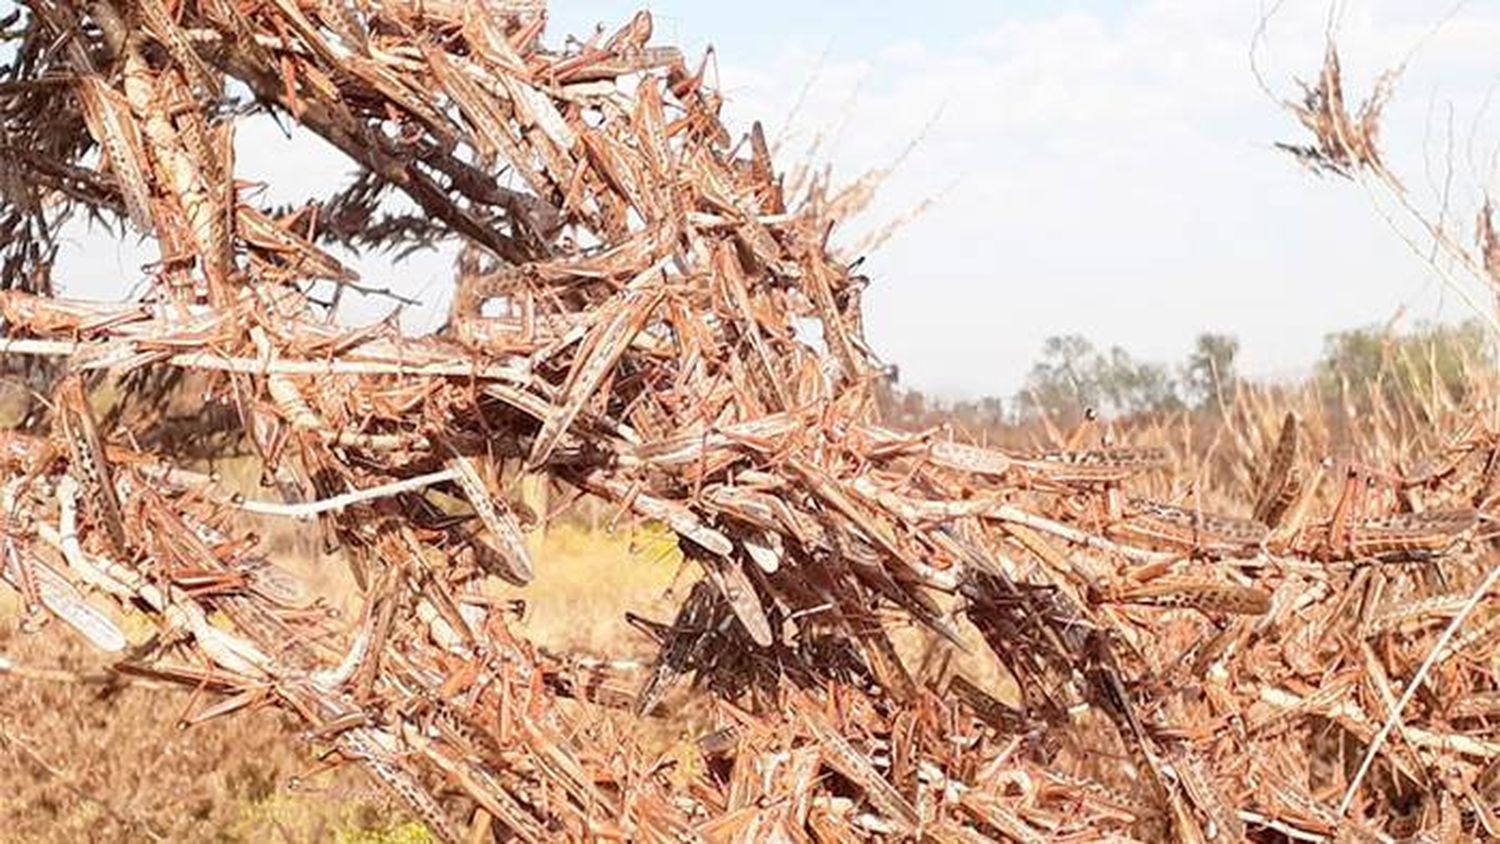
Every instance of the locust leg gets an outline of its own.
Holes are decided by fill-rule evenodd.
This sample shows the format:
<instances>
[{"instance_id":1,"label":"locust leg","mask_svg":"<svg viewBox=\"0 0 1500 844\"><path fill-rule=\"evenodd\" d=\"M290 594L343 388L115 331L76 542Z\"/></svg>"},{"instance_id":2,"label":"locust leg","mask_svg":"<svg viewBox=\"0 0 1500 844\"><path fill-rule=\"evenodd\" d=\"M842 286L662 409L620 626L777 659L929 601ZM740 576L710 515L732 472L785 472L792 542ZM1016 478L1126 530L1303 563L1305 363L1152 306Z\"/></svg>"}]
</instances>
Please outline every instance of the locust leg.
<instances>
[{"instance_id":1,"label":"locust leg","mask_svg":"<svg viewBox=\"0 0 1500 844\"><path fill-rule=\"evenodd\" d=\"M45 617L43 613L34 560L25 548L15 529L14 521L7 519L9 523L0 528L0 553L3 553L5 570L9 580L18 586L22 597L26 617L21 628L29 632L40 629Z\"/></svg>"}]
</instances>

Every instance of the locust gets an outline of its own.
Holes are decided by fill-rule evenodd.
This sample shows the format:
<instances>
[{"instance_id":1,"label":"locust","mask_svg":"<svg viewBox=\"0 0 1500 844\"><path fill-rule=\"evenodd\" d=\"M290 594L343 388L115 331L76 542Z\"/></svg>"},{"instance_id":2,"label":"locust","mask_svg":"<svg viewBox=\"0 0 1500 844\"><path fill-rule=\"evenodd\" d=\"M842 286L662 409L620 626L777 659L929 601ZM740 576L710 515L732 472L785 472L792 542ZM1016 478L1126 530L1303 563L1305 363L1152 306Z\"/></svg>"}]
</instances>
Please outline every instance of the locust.
<instances>
[{"instance_id":1,"label":"locust","mask_svg":"<svg viewBox=\"0 0 1500 844\"><path fill-rule=\"evenodd\" d=\"M1255 520L1273 528L1279 525L1296 500L1301 484L1296 463L1298 459L1300 441L1296 416L1289 412L1284 418L1278 438L1273 448L1258 488L1253 514Z\"/></svg>"},{"instance_id":2,"label":"locust","mask_svg":"<svg viewBox=\"0 0 1500 844\"><path fill-rule=\"evenodd\" d=\"M73 375L63 379L54 395L60 432L70 456L69 469L92 498L113 554L120 558L130 553L124 517L112 472L81 375Z\"/></svg>"},{"instance_id":3,"label":"locust","mask_svg":"<svg viewBox=\"0 0 1500 844\"><path fill-rule=\"evenodd\" d=\"M1128 516L1107 526L1106 533L1122 541L1160 550L1176 550L1211 556L1240 555L1257 551L1266 541L1269 535L1267 526L1258 521L1201 512L1132 496L1128 501Z\"/></svg>"},{"instance_id":4,"label":"locust","mask_svg":"<svg viewBox=\"0 0 1500 844\"><path fill-rule=\"evenodd\" d=\"M1059 483L1093 484L1117 482L1167 465L1168 456L1164 450L1153 448L1118 448L1099 450L1023 452L1011 455L1011 462L1018 468Z\"/></svg>"}]
</instances>

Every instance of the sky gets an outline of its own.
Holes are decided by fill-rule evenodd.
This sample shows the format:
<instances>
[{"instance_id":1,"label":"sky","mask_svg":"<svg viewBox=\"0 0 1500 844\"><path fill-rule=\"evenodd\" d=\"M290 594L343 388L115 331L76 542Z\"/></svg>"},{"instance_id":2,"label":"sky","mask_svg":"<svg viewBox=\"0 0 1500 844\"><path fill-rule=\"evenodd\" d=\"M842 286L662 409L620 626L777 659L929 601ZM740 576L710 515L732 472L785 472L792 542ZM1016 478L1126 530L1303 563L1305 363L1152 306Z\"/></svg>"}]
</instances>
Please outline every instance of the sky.
<instances>
[{"instance_id":1,"label":"sky","mask_svg":"<svg viewBox=\"0 0 1500 844\"><path fill-rule=\"evenodd\" d=\"M1472 313L1419 254L1393 231L1389 210L1352 182L1311 175L1272 144L1305 139L1280 101L1297 95L1296 79L1316 76L1329 27L1338 35L1350 99L1360 99L1381 71L1403 66L1383 132L1389 159L1418 208L1445 212L1468 237L1500 140L1500 106L1487 103L1500 75L1500 3L1350 2L1146 0L1138 2L1003 0L706 3L700 0L553 0L548 39L620 25L642 4L653 11L658 40L679 44L695 57L712 44L732 131L763 121L784 168L809 159L831 167L836 180L855 178L871 168L894 166L867 214L846 224L839 242L848 246L895 220L903 224L864 264L873 281L865 309L871 343L884 358L899 365L904 384L952 398L1012 394L1051 335L1076 333L1151 360L1180 361L1201 331L1229 332L1240 338L1242 370L1263 377L1295 377L1314 361L1328 332L1391 321L1458 320ZM350 165L315 140L284 138L269 120L243 126L237 154L246 177L267 181L267 201L302 201L345 184ZM82 295L122 295L120 280L141 278L142 250L75 230L77 249L58 264L66 290ZM406 314L408 328L433 329L446 306L452 255L428 253L393 267L377 257L357 261L368 281L415 295L429 306ZM379 317L387 303L371 299L350 308L351 320ZM1489 301L1472 281L1469 296Z\"/></svg>"}]
</instances>

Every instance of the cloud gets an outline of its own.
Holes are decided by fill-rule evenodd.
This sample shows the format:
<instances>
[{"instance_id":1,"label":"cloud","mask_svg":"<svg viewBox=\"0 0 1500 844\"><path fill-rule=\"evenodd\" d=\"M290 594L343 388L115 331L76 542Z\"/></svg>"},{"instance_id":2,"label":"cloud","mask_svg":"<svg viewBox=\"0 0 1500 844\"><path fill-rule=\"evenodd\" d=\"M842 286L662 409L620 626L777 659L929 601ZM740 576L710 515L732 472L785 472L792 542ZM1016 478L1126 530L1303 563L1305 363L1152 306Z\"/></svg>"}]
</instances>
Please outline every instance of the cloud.
<instances>
[{"instance_id":1,"label":"cloud","mask_svg":"<svg viewBox=\"0 0 1500 844\"><path fill-rule=\"evenodd\" d=\"M1047 335L1077 332L1163 359L1180 358L1200 330L1227 330L1241 335L1249 368L1274 373L1307 365L1327 331L1383 320L1404 304L1418 318L1465 315L1349 185L1312 178L1271 147L1274 140L1301 140L1296 122L1260 89L1250 69L1249 46L1260 16L1256 5L1161 1L1139 4L1115 19L1077 11L1009 22L950 44L875 44L864 59L818 64L818 54L794 44L767 66L725 68L734 114L784 114L810 74L819 80L791 127L805 143L836 114L843 123L835 148L822 150L846 175L890 161L912 137L923 140L882 191L869 226L941 193L934 210L905 228L870 264L877 275L867 308L872 338L915 384L957 394L1013 391ZM1403 173L1425 173L1429 100L1450 101L1460 119L1477 113L1498 64L1492 57L1499 21L1493 15L1461 14L1432 34L1439 13L1412 14L1409 4L1351 6L1338 27L1352 86L1412 56L1386 131L1393 159ZM1267 27L1259 59L1278 96L1295 96L1294 75L1315 75L1321 60L1326 11L1318 4L1287 4Z\"/></svg>"}]
</instances>

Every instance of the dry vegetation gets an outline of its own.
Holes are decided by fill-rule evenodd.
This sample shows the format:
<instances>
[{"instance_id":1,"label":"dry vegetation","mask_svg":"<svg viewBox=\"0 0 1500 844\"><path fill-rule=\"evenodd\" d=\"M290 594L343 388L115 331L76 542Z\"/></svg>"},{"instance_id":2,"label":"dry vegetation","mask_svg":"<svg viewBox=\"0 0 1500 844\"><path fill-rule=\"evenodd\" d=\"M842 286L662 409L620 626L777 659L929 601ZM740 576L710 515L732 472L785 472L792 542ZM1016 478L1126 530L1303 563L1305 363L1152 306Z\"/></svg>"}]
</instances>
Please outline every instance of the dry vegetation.
<instances>
[{"instance_id":1,"label":"dry vegetation","mask_svg":"<svg viewBox=\"0 0 1500 844\"><path fill-rule=\"evenodd\" d=\"M1471 370L1461 389L1386 389L1384 378L1341 387L1342 407L1319 392L1217 388L1210 411L1063 426L1045 413L1003 445L977 445L953 429L897 430L878 409L886 369L863 341L859 278L827 235L868 197L869 180L841 193L812 173L779 174L758 125L738 141L722 125L707 68L653 42L650 15L563 50L546 45L541 4L29 0L3 27L8 59L0 85L5 360L46 395L0 435L0 573L18 595L3 645L12 667L3 730L13 831L35 837L417 840L1237 840L1441 840L1500 833L1500 695L1493 521L1500 471L1494 380ZM411 249L439 240L462 243L454 310L433 337L338 324L338 300L361 283L331 249ZM361 168L349 189L300 209L263 208L233 177L237 116L270 110L323 137ZM50 284L58 225L76 213L151 236L162 253L140 299L119 303L59 299ZM1316 143L1294 150L1314 166L1400 193L1377 153L1378 101L1350 117L1332 57L1299 113ZM1478 275L1495 268L1487 225L1477 252L1442 239ZM615 532L567 528L585 501ZM554 497L522 494L539 476Z\"/></svg>"},{"instance_id":2,"label":"dry vegetation","mask_svg":"<svg viewBox=\"0 0 1500 844\"><path fill-rule=\"evenodd\" d=\"M33 634L20 631L20 602L7 595L0 620L0 653L11 663L0 688L0 787L7 796L0 810L7 841L129 840L339 842L343 844L418 844L434 840L393 798L353 767L323 770L317 755L299 746L297 720L268 709L183 729L176 720L193 709L192 690L109 672L113 660L55 623ZM624 611L666 613L681 556L664 552L659 531L632 536L565 525L549 532L539 555L553 562L523 594L531 605L522 628L538 641L561 652L610 653L626 659L649 660L649 642L624 624ZM664 748L682 732L663 726L649 739ZM314 574L309 562L291 564L299 574Z\"/></svg>"}]
</instances>

